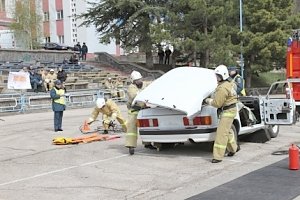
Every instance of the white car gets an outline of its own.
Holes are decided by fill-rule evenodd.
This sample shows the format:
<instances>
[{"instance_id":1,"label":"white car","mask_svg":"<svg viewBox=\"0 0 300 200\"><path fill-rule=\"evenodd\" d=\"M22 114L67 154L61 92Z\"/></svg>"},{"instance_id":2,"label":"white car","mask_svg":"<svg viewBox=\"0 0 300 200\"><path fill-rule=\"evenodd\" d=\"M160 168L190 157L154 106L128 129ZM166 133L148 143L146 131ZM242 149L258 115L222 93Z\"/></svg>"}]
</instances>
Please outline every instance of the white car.
<instances>
[{"instance_id":1,"label":"white car","mask_svg":"<svg viewBox=\"0 0 300 200\"><path fill-rule=\"evenodd\" d=\"M211 106L202 104L204 99L211 95L217 87L217 81L213 70L195 67L179 67L168 72L157 79L141 92L134 99L133 104L139 101L145 103L148 108L139 111L137 119L139 132L142 141L155 143L158 148L161 144L170 143L174 144L188 141L197 142L205 142L214 141L215 136L218 123L218 118L217 109ZM277 137L279 130L279 125L285 125L295 123L295 109L294 100L285 98L285 96L271 95L270 94L265 97L243 97L239 100L244 103L245 107L240 103L237 104L238 108L238 112L233 123L232 129L236 136L244 134L248 134L263 130L271 137Z\"/></svg>"}]
</instances>

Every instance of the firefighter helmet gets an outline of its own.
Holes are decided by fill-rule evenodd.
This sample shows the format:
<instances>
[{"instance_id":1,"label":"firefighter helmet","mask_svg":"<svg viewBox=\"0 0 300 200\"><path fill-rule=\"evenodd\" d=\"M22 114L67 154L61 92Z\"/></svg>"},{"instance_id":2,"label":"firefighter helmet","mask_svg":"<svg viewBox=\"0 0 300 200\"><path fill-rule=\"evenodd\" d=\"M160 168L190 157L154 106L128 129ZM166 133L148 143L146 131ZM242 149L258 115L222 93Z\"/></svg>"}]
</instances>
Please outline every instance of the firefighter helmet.
<instances>
[{"instance_id":1,"label":"firefighter helmet","mask_svg":"<svg viewBox=\"0 0 300 200\"><path fill-rule=\"evenodd\" d=\"M105 99L102 97L98 98L97 98L96 102L96 106L99 108L102 108L105 104Z\"/></svg>"},{"instance_id":2,"label":"firefighter helmet","mask_svg":"<svg viewBox=\"0 0 300 200\"><path fill-rule=\"evenodd\" d=\"M223 80L225 80L229 78L229 75L227 67L224 65L219 65L215 70L215 74L217 74L221 76Z\"/></svg>"},{"instance_id":3,"label":"firefighter helmet","mask_svg":"<svg viewBox=\"0 0 300 200\"><path fill-rule=\"evenodd\" d=\"M132 82L136 80L143 78L142 77L141 73L137 71L133 71L130 76L131 83Z\"/></svg>"}]
</instances>

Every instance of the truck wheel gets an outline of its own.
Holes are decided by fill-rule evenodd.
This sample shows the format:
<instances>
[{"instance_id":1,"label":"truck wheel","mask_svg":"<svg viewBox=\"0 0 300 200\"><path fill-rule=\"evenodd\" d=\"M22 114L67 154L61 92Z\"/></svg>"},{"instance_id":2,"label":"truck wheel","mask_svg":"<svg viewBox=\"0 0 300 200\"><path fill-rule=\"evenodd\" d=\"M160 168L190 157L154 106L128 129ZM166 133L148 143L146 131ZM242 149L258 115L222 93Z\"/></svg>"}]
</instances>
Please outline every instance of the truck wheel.
<instances>
[{"instance_id":1,"label":"truck wheel","mask_svg":"<svg viewBox=\"0 0 300 200\"><path fill-rule=\"evenodd\" d=\"M278 136L279 130L279 126L277 125L269 125L267 129L268 133L269 133L271 138L276 138Z\"/></svg>"}]
</instances>

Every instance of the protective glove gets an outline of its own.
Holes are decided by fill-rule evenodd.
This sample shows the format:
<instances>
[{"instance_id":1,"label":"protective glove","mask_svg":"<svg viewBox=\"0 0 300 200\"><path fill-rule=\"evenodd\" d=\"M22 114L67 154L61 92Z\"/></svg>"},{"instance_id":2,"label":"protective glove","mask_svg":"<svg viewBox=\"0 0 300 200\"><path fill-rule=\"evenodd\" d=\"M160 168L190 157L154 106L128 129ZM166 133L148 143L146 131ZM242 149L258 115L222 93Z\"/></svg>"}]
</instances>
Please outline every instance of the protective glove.
<instances>
[{"instance_id":1,"label":"protective glove","mask_svg":"<svg viewBox=\"0 0 300 200\"><path fill-rule=\"evenodd\" d=\"M95 121L92 119L88 119L87 122L88 125L90 125Z\"/></svg>"},{"instance_id":2,"label":"protective glove","mask_svg":"<svg viewBox=\"0 0 300 200\"><path fill-rule=\"evenodd\" d=\"M206 104L211 105L211 104L213 100L214 99L208 98L207 98L204 100Z\"/></svg>"},{"instance_id":3,"label":"protective glove","mask_svg":"<svg viewBox=\"0 0 300 200\"><path fill-rule=\"evenodd\" d=\"M111 120L109 123L109 127L114 127L115 125L114 121L115 123L115 120Z\"/></svg>"}]
</instances>

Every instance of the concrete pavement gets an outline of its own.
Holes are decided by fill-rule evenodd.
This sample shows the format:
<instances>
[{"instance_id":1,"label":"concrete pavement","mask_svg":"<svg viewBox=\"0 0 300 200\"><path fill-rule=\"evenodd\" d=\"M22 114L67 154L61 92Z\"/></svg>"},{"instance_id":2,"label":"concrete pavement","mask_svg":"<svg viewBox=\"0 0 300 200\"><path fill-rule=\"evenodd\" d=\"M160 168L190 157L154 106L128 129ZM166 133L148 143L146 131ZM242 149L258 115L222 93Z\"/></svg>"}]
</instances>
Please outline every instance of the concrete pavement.
<instances>
[{"instance_id":1,"label":"concrete pavement","mask_svg":"<svg viewBox=\"0 0 300 200\"><path fill-rule=\"evenodd\" d=\"M264 144L250 143L242 143L240 152L232 158L226 157L223 162L216 164L210 164L212 154L210 144L188 144L160 152L142 148L140 141L135 156L129 156L127 150L124 146L124 137L114 140L75 145L57 146L51 144L52 138L60 136L71 137L82 136L78 128L91 112L92 108L65 110L63 121L63 132L59 133L53 132L53 111L5 116L0 117L4 122L0 121L0 171L0 199L6 200L33 199L52 199L158 199L185 199L221 185L256 170L284 159L288 155L276 156L270 155L273 151L287 149L289 144L293 142L300 143L300 126L281 127L280 133L278 137ZM122 105L122 112L126 115L126 107Z\"/></svg>"}]
</instances>

